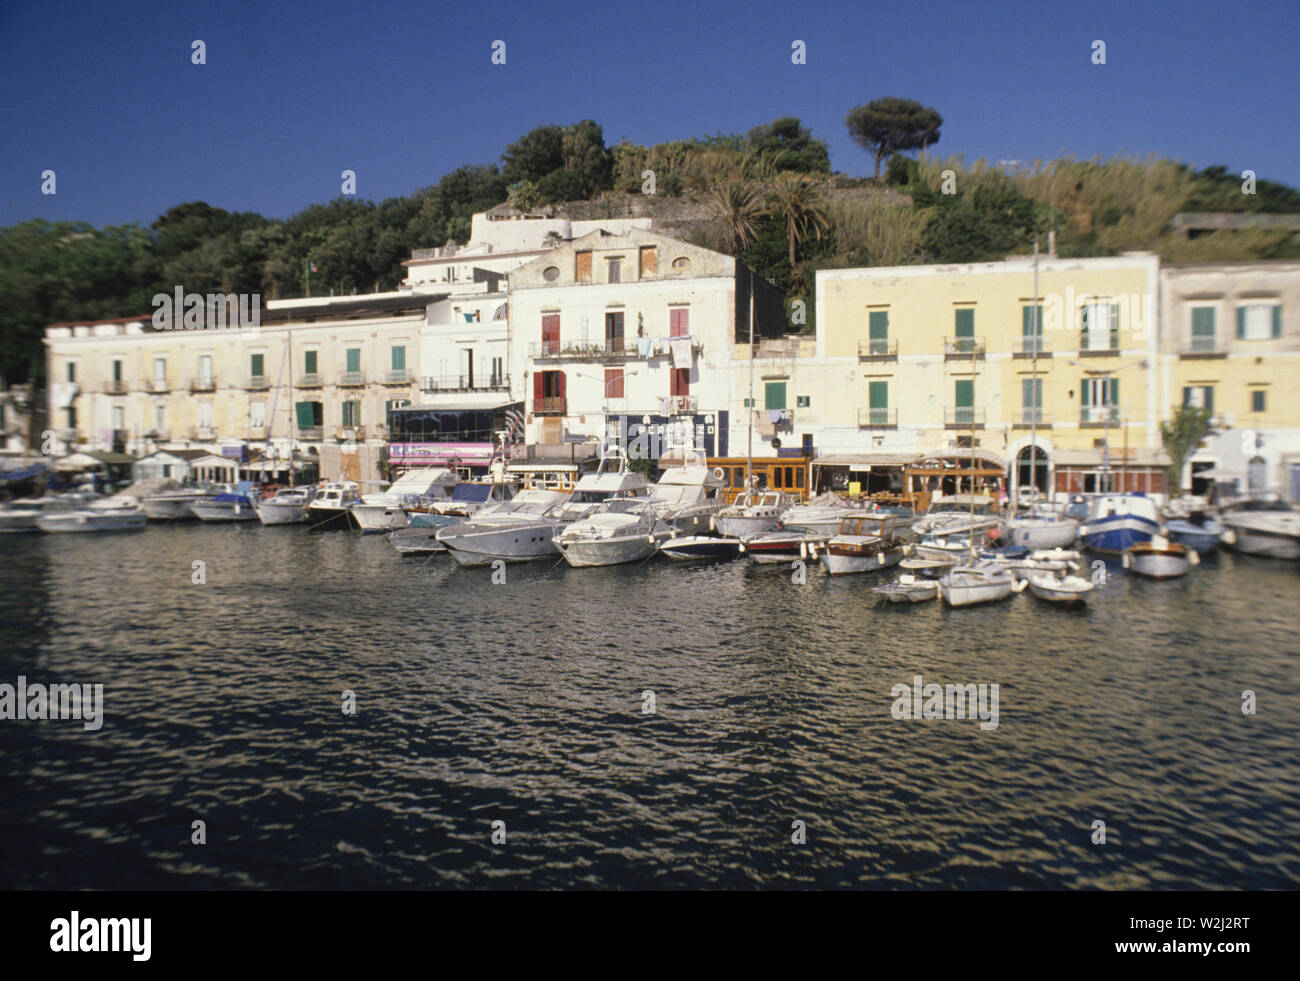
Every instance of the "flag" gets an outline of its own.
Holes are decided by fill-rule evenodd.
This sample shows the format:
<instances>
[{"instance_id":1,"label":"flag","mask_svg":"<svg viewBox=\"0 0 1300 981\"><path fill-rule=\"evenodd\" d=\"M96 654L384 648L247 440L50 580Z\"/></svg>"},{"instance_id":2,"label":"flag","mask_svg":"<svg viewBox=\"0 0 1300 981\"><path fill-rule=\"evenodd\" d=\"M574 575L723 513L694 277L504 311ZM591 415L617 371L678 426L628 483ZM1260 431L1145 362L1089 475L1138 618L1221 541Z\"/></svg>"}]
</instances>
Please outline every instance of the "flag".
<instances>
[{"instance_id":1,"label":"flag","mask_svg":"<svg viewBox=\"0 0 1300 981\"><path fill-rule=\"evenodd\" d=\"M519 442L523 440L524 436L524 416L518 411L511 409L507 409L504 413L508 437L511 442Z\"/></svg>"},{"instance_id":2,"label":"flag","mask_svg":"<svg viewBox=\"0 0 1300 981\"><path fill-rule=\"evenodd\" d=\"M310 266L311 272L315 273L319 272L317 264L313 262Z\"/></svg>"}]
</instances>

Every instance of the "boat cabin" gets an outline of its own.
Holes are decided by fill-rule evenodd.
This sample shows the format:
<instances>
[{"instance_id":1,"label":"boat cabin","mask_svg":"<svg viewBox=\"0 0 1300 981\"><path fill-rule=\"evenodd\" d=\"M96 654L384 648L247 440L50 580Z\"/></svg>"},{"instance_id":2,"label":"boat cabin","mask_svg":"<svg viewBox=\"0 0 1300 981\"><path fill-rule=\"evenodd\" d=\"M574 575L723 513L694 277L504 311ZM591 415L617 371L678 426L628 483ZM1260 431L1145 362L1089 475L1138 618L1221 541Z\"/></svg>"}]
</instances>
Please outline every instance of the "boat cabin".
<instances>
[{"instance_id":1,"label":"boat cabin","mask_svg":"<svg viewBox=\"0 0 1300 981\"><path fill-rule=\"evenodd\" d=\"M811 483L809 475L812 457L796 457L753 458L751 471L756 489L760 491L780 491L791 497L796 504L808 500ZM747 462L745 457L709 458L708 465L720 469L724 483L722 492L726 503L731 504L744 493Z\"/></svg>"}]
</instances>

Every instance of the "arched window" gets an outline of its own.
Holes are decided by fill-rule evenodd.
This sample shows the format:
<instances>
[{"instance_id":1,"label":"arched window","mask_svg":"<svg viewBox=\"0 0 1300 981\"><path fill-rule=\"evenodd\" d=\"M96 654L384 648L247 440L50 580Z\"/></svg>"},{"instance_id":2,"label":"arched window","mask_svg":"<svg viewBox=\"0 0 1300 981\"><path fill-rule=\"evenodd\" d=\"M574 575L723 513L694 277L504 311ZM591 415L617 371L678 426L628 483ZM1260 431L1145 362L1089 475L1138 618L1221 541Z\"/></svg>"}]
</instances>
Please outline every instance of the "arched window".
<instances>
[{"instance_id":1,"label":"arched window","mask_svg":"<svg viewBox=\"0 0 1300 981\"><path fill-rule=\"evenodd\" d=\"M1042 447L1032 445L1021 448L1016 459L1017 468L1016 481L1017 487L1033 486L1045 494L1049 492L1048 481L1048 455Z\"/></svg>"}]
</instances>

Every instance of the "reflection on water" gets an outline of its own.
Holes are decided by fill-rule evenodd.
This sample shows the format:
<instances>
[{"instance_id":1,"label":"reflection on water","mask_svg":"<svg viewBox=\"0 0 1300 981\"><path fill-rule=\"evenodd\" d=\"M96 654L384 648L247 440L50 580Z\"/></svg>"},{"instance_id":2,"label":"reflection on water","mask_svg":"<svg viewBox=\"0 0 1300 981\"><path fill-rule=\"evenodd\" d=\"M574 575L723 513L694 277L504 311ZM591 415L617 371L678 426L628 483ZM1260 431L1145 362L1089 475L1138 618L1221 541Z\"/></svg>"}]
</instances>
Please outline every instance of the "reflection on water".
<instances>
[{"instance_id":1,"label":"reflection on water","mask_svg":"<svg viewBox=\"0 0 1300 981\"><path fill-rule=\"evenodd\" d=\"M1058 611L1024 594L999 605L952 610L937 604L878 607L867 576L832 580L813 568L800 586L785 568L652 561L638 566L575 570L546 563L509 567L505 586L443 558L400 560L383 539L278 528L185 525L120 536L6 536L0 543L0 682L104 682L105 727L92 734L75 722L0 721L0 767L7 788L0 818L0 882L24 888L764 887L1097 888L1293 887L1300 883L1297 649L1300 576L1291 564L1224 554L1175 582L1133 581L1119 567L1085 612ZM926 682L1000 684L1000 726L982 733L975 721L894 721L890 688L921 674ZM1258 715L1240 713L1242 690L1257 692ZM190 844L192 821L206 821L207 845ZM1107 844L1091 844L1093 821L1106 821ZM792 821L806 822L807 844L792 844ZM343 691L356 692L357 714L342 714ZM492 844L492 822L505 821L507 843ZM205 562L206 584L191 583L194 560ZM643 715L644 692L654 691L657 712Z\"/></svg>"}]
</instances>

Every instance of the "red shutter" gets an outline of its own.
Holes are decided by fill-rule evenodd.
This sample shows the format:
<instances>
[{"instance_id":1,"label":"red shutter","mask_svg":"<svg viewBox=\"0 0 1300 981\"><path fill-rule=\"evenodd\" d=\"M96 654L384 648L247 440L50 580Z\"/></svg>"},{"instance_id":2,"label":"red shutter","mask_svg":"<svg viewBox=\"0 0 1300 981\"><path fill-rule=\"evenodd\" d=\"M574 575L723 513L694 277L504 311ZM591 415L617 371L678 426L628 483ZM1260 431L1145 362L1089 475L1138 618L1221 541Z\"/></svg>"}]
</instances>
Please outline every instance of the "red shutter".
<instances>
[{"instance_id":1,"label":"red shutter","mask_svg":"<svg viewBox=\"0 0 1300 981\"><path fill-rule=\"evenodd\" d=\"M566 398L566 377L563 371L555 372L556 378L556 397L562 399Z\"/></svg>"},{"instance_id":2,"label":"red shutter","mask_svg":"<svg viewBox=\"0 0 1300 981\"><path fill-rule=\"evenodd\" d=\"M624 398L624 374L622 368L607 368L605 371L605 380L607 397L612 398Z\"/></svg>"},{"instance_id":3,"label":"red shutter","mask_svg":"<svg viewBox=\"0 0 1300 981\"><path fill-rule=\"evenodd\" d=\"M534 410L536 411L537 404L544 398L544 373L536 370L533 375L533 384Z\"/></svg>"},{"instance_id":4,"label":"red shutter","mask_svg":"<svg viewBox=\"0 0 1300 981\"><path fill-rule=\"evenodd\" d=\"M689 335L690 331L689 326L689 308L674 308L670 310L670 336L676 337Z\"/></svg>"},{"instance_id":5,"label":"red shutter","mask_svg":"<svg viewBox=\"0 0 1300 981\"><path fill-rule=\"evenodd\" d=\"M543 354L554 354L559 352L560 326L560 318L558 314L551 314L542 316L542 332Z\"/></svg>"},{"instance_id":6,"label":"red shutter","mask_svg":"<svg viewBox=\"0 0 1300 981\"><path fill-rule=\"evenodd\" d=\"M671 370L670 379L670 396L689 396L689 384L690 368L676 368Z\"/></svg>"}]
</instances>

